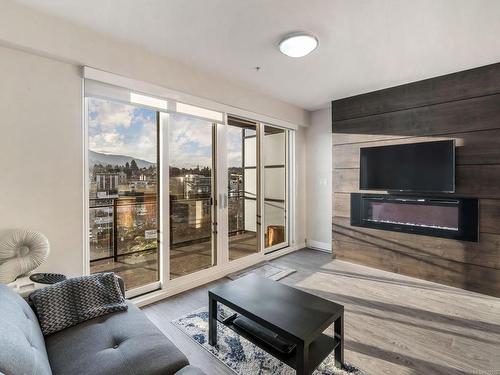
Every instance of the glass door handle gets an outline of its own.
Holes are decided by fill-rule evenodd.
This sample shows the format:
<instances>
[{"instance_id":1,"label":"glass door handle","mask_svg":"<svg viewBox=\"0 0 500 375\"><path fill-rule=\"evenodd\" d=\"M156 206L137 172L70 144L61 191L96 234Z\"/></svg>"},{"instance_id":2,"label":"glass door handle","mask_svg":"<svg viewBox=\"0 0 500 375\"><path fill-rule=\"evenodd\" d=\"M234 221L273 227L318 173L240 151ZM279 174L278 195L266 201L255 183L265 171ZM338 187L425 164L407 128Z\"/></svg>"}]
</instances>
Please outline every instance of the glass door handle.
<instances>
[{"instance_id":1,"label":"glass door handle","mask_svg":"<svg viewBox=\"0 0 500 375\"><path fill-rule=\"evenodd\" d=\"M223 194L221 192L219 195L219 209L222 209L223 207L223 197L222 199Z\"/></svg>"}]
</instances>

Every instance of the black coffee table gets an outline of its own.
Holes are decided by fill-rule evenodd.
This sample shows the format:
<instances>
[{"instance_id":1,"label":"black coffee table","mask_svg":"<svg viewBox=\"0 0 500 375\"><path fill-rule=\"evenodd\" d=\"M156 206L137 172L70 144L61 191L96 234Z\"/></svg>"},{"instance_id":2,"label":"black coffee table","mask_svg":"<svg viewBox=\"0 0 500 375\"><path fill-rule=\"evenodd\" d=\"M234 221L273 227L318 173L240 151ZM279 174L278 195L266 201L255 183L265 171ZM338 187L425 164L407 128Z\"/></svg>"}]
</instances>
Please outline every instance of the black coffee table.
<instances>
[{"instance_id":1,"label":"black coffee table","mask_svg":"<svg viewBox=\"0 0 500 375\"><path fill-rule=\"evenodd\" d=\"M335 365L341 369L344 359L344 328L343 306L283 284L263 278L254 274L250 274L236 280L209 290L209 345L217 345L217 322L222 323L259 347L296 370L297 374L311 374L331 352L335 351ZM284 353L239 326L233 324L233 320L223 321L218 316L217 305L219 302L245 317L276 333L287 341L297 345L291 353ZM323 332L333 324L333 335L328 335Z\"/></svg>"}]
</instances>

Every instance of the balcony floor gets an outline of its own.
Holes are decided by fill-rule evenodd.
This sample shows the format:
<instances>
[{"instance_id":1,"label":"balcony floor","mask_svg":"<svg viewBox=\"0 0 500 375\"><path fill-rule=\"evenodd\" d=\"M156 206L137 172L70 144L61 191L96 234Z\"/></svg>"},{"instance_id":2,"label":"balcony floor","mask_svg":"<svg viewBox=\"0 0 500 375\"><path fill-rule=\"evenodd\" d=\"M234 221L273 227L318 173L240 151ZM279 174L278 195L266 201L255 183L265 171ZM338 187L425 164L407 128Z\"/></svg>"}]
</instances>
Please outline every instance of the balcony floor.
<instances>
[{"instance_id":1,"label":"balcony floor","mask_svg":"<svg viewBox=\"0 0 500 375\"><path fill-rule=\"evenodd\" d=\"M115 272L123 278L128 290L143 285L158 281L158 264L156 252L146 252L125 256L121 256L115 261L111 259L93 262L91 264L91 273L106 272ZM170 274L172 279L182 276L204 269L209 268L212 264L212 246L210 241L173 248L171 251L170 262ZM249 232L232 236L229 239L230 255L229 253L230 260L238 259L256 252L257 242L255 233Z\"/></svg>"}]
</instances>

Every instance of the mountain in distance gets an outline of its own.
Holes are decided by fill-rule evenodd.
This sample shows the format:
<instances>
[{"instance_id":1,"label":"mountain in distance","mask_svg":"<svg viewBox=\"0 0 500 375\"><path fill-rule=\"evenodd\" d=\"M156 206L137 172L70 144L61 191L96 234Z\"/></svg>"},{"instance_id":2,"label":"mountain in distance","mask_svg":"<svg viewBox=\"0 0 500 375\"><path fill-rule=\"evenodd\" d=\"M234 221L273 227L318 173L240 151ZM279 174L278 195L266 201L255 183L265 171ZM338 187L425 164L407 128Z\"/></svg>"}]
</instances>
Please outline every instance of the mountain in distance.
<instances>
[{"instance_id":1,"label":"mountain in distance","mask_svg":"<svg viewBox=\"0 0 500 375\"><path fill-rule=\"evenodd\" d=\"M157 164L149 162L145 160L123 155L108 154L102 153L97 152L89 150L89 162L90 168L97 164L100 164L104 166L109 164L115 166L124 166L128 161L129 165L133 159L139 168L149 168L150 166L154 166Z\"/></svg>"}]
</instances>

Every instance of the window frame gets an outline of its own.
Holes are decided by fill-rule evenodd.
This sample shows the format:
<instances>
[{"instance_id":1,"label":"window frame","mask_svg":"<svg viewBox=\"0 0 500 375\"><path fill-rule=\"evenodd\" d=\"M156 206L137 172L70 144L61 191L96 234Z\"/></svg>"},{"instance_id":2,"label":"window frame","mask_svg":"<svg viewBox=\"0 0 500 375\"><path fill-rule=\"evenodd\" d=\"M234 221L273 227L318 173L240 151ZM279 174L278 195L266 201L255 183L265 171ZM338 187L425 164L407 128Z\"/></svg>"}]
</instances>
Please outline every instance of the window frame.
<instances>
[{"instance_id":1,"label":"window frame","mask_svg":"<svg viewBox=\"0 0 500 375\"><path fill-rule=\"evenodd\" d=\"M158 154L162 161L159 166L159 188L161 192L159 207L161 228L159 237L160 255L160 289L152 292L146 286L126 295L130 298L135 297L134 301L139 305L150 303L187 289L201 285L230 273L295 250L297 246L303 247L304 243L297 243L295 214L296 200L296 180L295 141L298 125L282 120L244 110L140 81L88 67L84 67L82 80L83 114L83 126L84 202L84 269L83 274L90 274L90 250L88 238L89 227L88 114L88 105L86 87L88 82L94 82L122 93L118 97L105 92L93 96L103 99L109 99L156 110L159 114ZM269 253L269 248L265 249L263 232L260 237L261 243L260 252L240 259L229 262L227 249L216 246L215 250L217 262L214 267L203 270L171 280L169 278L169 255L168 220L164 220L169 214L168 185L169 172L168 153L168 131L163 130L161 117L176 111L176 101L208 110L222 112L222 121L218 122L211 118L198 117L213 122L216 129L216 137L220 137L224 132L228 114L243 118L247 118L262 124L260 132L263 132L264 124L287 130L287 204L287 234L288 242L286 247ZM167 109L146 106L131 102L122 94L132 92L167 101ZM224 172L216 176L215 186L224 186ZM218 233L221 233L222 218L217 216ZM220 191L214 191L215 203ZM263 189L263 178L260 178L260 188ZM220 244L219 235L213 239ZM222 165L217 162L217 169ZM261 157L260 164L264 163ZM262 154L262 141L260 147ZM219 147L218 143L214 148Z\"/></svg>"}]
</instances>

